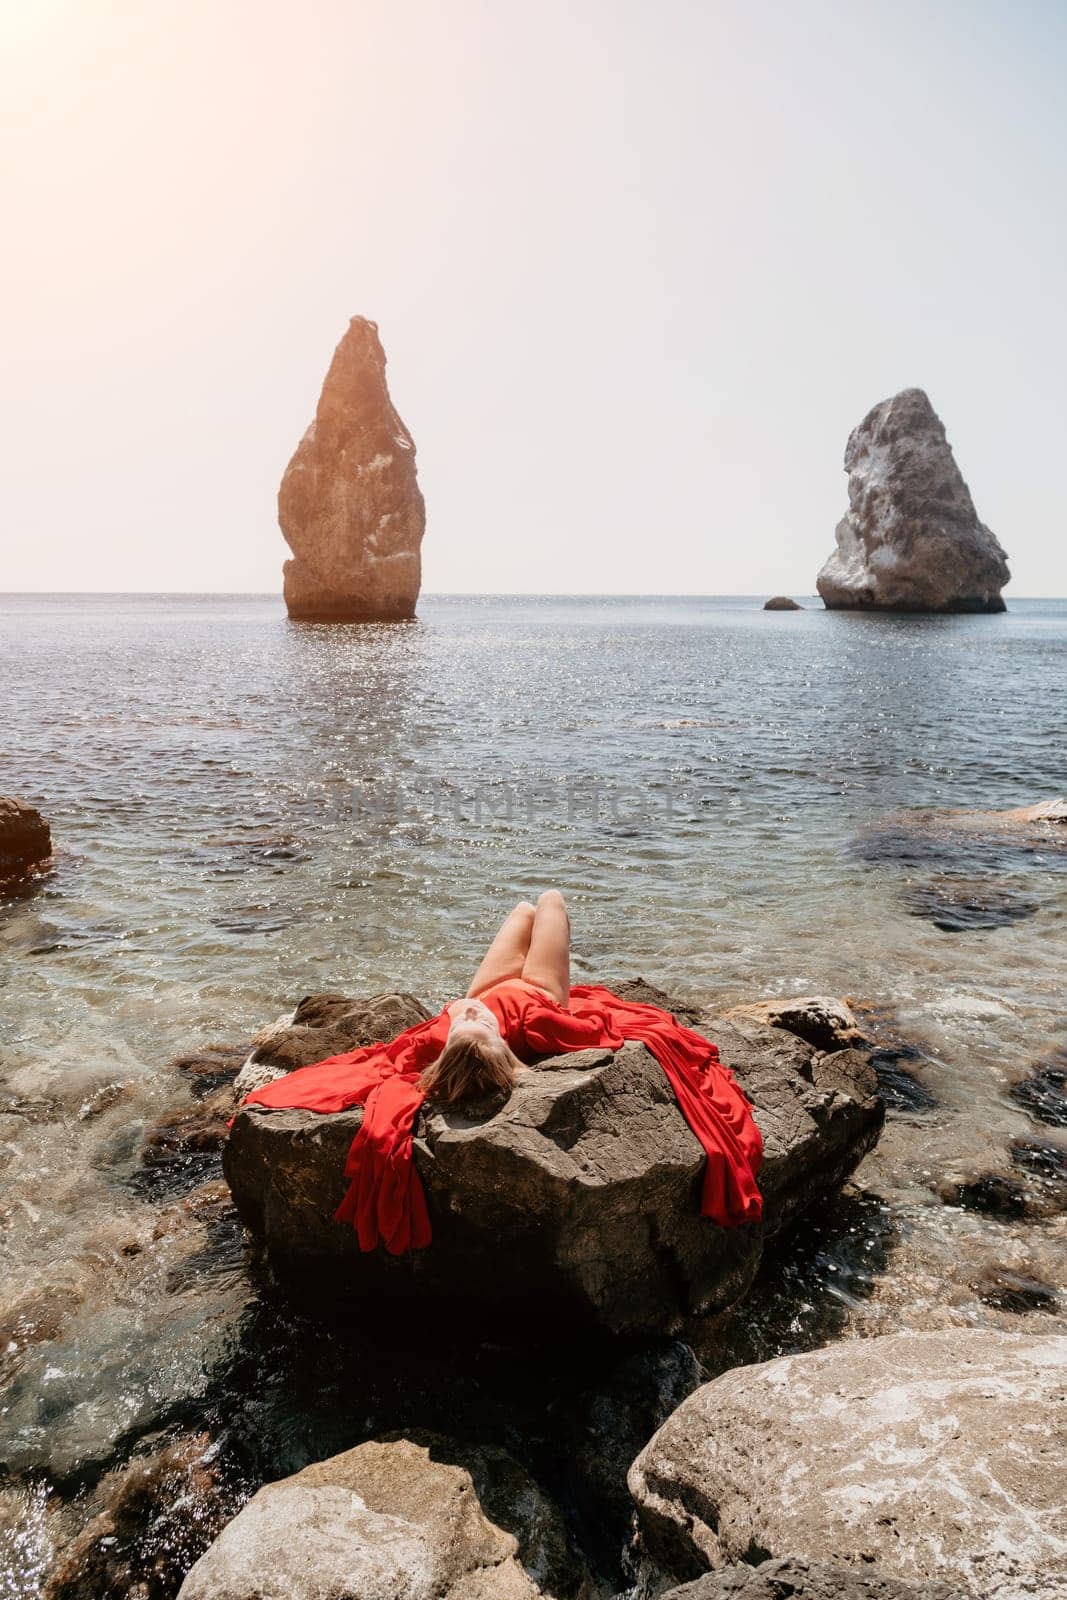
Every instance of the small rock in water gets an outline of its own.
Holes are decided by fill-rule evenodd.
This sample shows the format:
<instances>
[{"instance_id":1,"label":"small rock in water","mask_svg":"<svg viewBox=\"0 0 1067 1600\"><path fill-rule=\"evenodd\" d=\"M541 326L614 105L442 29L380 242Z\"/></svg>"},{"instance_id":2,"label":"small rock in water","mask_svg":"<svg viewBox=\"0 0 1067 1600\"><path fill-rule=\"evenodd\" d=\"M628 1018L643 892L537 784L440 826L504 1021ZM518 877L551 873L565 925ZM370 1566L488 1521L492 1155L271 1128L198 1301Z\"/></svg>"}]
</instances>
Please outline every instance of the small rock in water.
<instances>
[{"instance_id":1,"label":"small rock in water","mask_svg":"<svg viewBox=\"0 0 1067 1600\"><path fill-rule=\"evenodd\" d=\"M946 877L906 891L904 898L909 914L929 920L940 930L951 933L961 933L1006 927L1035 915L1040 909L1039 903L1010 888L987 884L981 881L955 879Z\"/></svg>"},{"instance_id":2,"label":"small rock in water","mask_svg":"<svg viewBox=\"0 0 1067 1600\"><path fill-rule=\"evenodd\" d=\"M1007 1220L1024 1217L1040 1220L1062 1213L1067 1207L1067 1152L1050 1142L1035 1140L1017 1140L1009 1147L1008 1156L1014 1172L994 1170L948 1174L933 1186L944 1203Z\"/></svg>"},{"instance_id":3,"label":"small rock in water","mask_svg":"<svg viewBox=\"0 0 1067 1600\"><path fill-rule=\"evenodd\" d=\"M0 796L0 894L19 888L34 878L51 861L52 847L49 825L37 809L12 797Z\"/></svg>"},{"instance_id":4,"label":"small rock in water","mask_svg":"<svg viewBox=\"0 0 1067 1600\"><path fill-rule=\"evenodd\" d=\"M817 588L827 608L930 612L997 612L1006 609L1000 592L1010 579L1005 553L992 532L979 521L969 490L958 469L943 426L924 391L912 387L875 406L849 436L843 465L848 473L849 510L836 528L836 549L818 575Z\"/></svg>"},{"instance_id":5,"label":"small rock in water","mask_svg":"<svg viewBox=\"0 0 1067 1600\"><path fill-rule=\"evenodd\" d=\"M944 1203L996 1217L1008 1219L1030 1215L1030 1193L1026 1184L1011 1175L997 1172L986 1172L969 1177L940 1179L934 1187Z\"/></svg>"},{"instance_id":6,"label":"small rock in water","mask_svg":"<svg viewBox=\"0 0 1067 1600\"><path fill-rule=\"evenodd\" d=\"M912 1040L902 1036L893 1005L853 1001L858 1027L868 1038L870 1045L868 1060L876 1075L881 1096L888 1110L903 1113L927 1112L938 1106L938 1099L917 1074L930 1059L929 1054Z\"/></svg>"},{"instance_id":7,"label":"small rock in water","mask_svg":"<svg viewBox=\"0 0 1067 1600\"><path fill-rule=\"evenodd\" d=\"M1028 1175L1031 1182L1037 1186L1044 1197L1049 1212L1067 1211L1067 1149L1049 1140L1033 1139L1015 1139L1010 1148L1010 1156L1013 1164Z\"/></svg>"},{"instance_id":8,"label":"small rock in water","mask_svg":"<svg viewBox=\"0 0 1067 1600\"><path fill-rule=\"evenodd\" d=\"M218 1042L206 1044L198 1049L173 1057L169 1065L189 1080L191 1090L197 1098L203 1098L226 1085L233 1083L249 1053L249 1045Z\"/></svg>"},{"instance_id":9,"label":"small rock in water","mask_svg":"<svg viewBox=\"0 0 1067 1600\"><path fill-rule=\"evenodd\" d=\"M868 1059L876 1074L880 1094L888 1110L913 1113L930 1111L939 1105L937 1097L915 1074L911 1063L918 1063L925 1059L921 1051L907 1045L878 1047L871 1052Z\"/></svg>"},{"instance_id":10,"label":"small rock in water","mask_svg":"<svg viewBox=\"0 0 1067 1600\"><path fill-rule=\"evenodd\" d=\"M734 1006L721 1014L725 1020L743 1025L746 1019L763 1025L782 1029L804 1040L820 1051L829 1052L851 1047L862 1047L868 1042L861 1030L856 1017L847 1004L831 996L803 996L785 999L774 999ZM713 1019L709 1018L709 1026L714 1026Z\"/></svg>"},{"instance_id":11,"label":"small rock in water","mask_svg":"<svg viewBox=\"0 0 1067 1600\"><path fill-rule=\"evenodd\" d=\"M233 1107L231 1088L225 1086L213 1091L194 1104L179 1107L164 1115L147 1130L141 1152L141 1169L131 1180L132 1187L158 1198L166 1198L186 1191L219 1173L219 1156L226 1138Z\"/></svg>"},{"instance_id":12,"label":"small rock in water","mask_svg":"<svg viewBox=\"0 0 1067 1600\"><path fill-rule=\"evenodd\" d=\"M763 607L764 611L796 611L804 608L791 598L783 595L776 595L765 602Z\"/></svg>"},{"instance_id":13,"label":"small rock in water","mask_svg":"<svg viewBox=\"0 0 1067 1600\"><path fill-rule=\"evenodd\" d=\"M1059 1304L1059 1296L1055 1287L1014 1269L1006 1267L990 1267L972 1286L982 1302L1002 1311L1023 1314L1036 1310L1055 1311Z\"/></svg>"}]
</instances>

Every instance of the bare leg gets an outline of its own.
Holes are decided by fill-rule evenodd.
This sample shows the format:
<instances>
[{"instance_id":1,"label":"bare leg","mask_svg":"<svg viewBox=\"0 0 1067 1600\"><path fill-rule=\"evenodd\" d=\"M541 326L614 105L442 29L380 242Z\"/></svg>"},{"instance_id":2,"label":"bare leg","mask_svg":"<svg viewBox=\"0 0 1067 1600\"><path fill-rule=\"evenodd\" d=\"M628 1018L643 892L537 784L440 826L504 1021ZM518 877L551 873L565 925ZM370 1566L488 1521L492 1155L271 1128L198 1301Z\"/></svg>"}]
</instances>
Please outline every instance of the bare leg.
<instances>
[{"instance_id":1,"label":"bare leg","mask_svg":"<svg viewBox=\"0 0 1067 1600\"><path fill-rule=\"evenodd\" d=\"M555 889L541 895L537 905L528 952L520 974L523 979L543 989L562 1005L566 1005L570 994L570 922L563 896Z\"/></svg>"},{"instance_id":2,"label":"bare leg","mask_svg":"<svg viewBox=\"0 0 1067 1600\"><path fill-rule=\"evenodd\" d=\"M468 996L475 996L493 984L508 978L516 978L522 975L524 962L529 948L535 919L535 908L528 902L520 902L507 917L492 942L475 975L467 992Z\"/></svg>"}]
</instances>

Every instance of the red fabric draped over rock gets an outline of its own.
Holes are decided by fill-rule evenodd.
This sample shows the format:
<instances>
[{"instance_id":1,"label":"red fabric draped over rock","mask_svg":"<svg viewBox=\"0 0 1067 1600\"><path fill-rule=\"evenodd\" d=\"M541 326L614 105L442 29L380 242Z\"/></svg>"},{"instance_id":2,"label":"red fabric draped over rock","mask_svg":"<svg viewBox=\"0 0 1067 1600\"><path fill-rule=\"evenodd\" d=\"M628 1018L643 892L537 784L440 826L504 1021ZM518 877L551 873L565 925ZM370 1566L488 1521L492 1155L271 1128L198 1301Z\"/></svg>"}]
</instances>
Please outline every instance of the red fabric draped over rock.
<instances>
[{"instance_id":1,"label":"red fabric draped over rock","mask_svg":"<svg viewBox=\"0 0 1067 1600\"><path fill-rule=\"evenodd\" d=\"M497 1016L505 1040L522 1060L598 1047L618 1050L627 1039L647 1045L670 1082L683 1115L707 1154L700 1213L727 1227L760 1219L763 1204L756 1182L762 1155L762 1140L746 1096L720 1061L716 1046L657 1007L624 1001L602 987L573 987L566 1009L521 980L508 980L478 996ZM423 1188L412 1158L412 1131L423 1097L416 1080L444 1049L451 1021L446 1009L438 1016L408 1029L391 1042L358 1049L294 1071L248 1096L244 1104L328 1113L363 1105L363 1123L350 1148L345 1168L350 1185L335 1218L353 1225L365 1252L382 1243L394 1255L429 1244L431 1231Z\"/></svg>"}]
</instances>

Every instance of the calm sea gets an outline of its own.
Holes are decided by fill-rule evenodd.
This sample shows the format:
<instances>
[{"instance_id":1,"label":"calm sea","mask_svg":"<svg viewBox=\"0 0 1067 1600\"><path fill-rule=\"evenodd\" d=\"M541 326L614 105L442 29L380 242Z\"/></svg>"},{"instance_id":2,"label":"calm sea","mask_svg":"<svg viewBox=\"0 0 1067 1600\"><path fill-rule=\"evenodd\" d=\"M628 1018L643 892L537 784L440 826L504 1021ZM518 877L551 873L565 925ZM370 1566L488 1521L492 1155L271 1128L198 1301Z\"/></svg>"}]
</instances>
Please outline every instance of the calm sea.
<instances>
[{"instance_id":1,"label":"calm sea","mask_svg":"<svg viewBox=\"0 0 1067 1600\"><path fill-rule=\"evenodd\" d=\"M363 627L290 625L273 596L0 596L1 789L40 805L53 823L58 869L35 894L0 911L0 1047L5 1195L0 1298L9 1316L44 1298L52 1322L14 1364L0 1418L10 1521L23 1527L5 1594L28 1594L54 1531L55 1505L90 1493L100 1470L211 1391L253 1295L236 1240L193 1272L169 1244L132 1251L161 1205L138 1181L143 1124L185 1094L167 1060L210 1039L240 1039L311 991L407 988L436 1004L463 989L493 928L514 900L559 885L573 909L576 977L606 981L638 973L678 995L717 1002L817 990L877 1004L917 1050L936 1110L898 1117L874 1175L901 1245L857 1330L984 1312L963 1281L956 1299L943 1290L962 1245L1044 1270L1045 1237L940 1206L929 1184L952 1161L1002 1161L1009 1140L1036 1132L1006 1088L1067 1041L1063 987L1067 852L937 853L890 820L902 808L1019 806L1067 792L1067 601L1013 601L1007 615L913 619L823 612L764 613L753 598L424 598L417 624ZM949 932L944 912L969 894L980 910Z\"/></svg>"}]
</instances>

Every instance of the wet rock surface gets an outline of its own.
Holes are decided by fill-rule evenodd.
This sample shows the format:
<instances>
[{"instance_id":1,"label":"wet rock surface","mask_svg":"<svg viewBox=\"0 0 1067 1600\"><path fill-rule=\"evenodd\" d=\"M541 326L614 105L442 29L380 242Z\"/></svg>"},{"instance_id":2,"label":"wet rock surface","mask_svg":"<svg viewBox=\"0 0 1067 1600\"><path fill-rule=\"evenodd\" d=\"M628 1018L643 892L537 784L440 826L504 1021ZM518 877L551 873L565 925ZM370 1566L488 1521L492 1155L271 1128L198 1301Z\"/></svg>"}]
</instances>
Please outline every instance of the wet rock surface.
<instances>
[{"instance_id":1,"label":"wet rock surface","mask_svg":"<svg viewBox=\"0 0 1067 1600\"><path fill-rule=\"evenodd\" d=\"M1046 1061L1038 1065L1032 1072L1012 1086L1009 1091L1011 1099L1033 1119L1050 1127L1067 1127L1067 1050L1059 1049Z\"/></svg>"},{"instance_id":2,"label":"wet rock surface","mask_svg":"<svg viewBox=\"0 0 1067 1600\"><path fill-rule=\"evenodd\" d=\"M465 1445L422 1432L411 1437L370 1441L261 1489L187 1575L180 1600L346 1600L513 1600L591 1600L595 1591L585 1565L573 1547L560 1513L529 1475L504 1450Z\"/></svg>"},{"instance_id":3,"label":"wet rock surface","mask_svg":"<svg viewBox=\"0 0 1067 1600\"><path fill-rule=\"evenodd\" d=\"M37 809L12 797L0 796L0 894L9 893L27 884L51 860L52 846L49 824Z\"/></svg>"},{"instance_id":4,"label":"wet rock surface","mask_svg":"<svg viewBox=\"0 0 1067 1600\"><path fill-rule=\"evenodd\" d=\"M1055 1287L1027 1274L1008 1267L990 1266L973 1285L979 1298L984 1304L1019 1316L1034 1311L1056 1311L1060 1297Z\"/></svg>"},{"instance_id":5,"label":"wet rock surface","mask_svg":"<svg viewBox=\"0 0 1067 1600\"><path fill-rule=\"evenodd\" d=\"M1032 1188L1036 1190L1045 1209L1051 1213L1064 1211L1067 1207L1067 1148L1048 1139L1020 1138L1011 1143L1009 1154L1012 1165L1025 1174Z\"/></svg>"},{"instance_id":6,"label":"wet rock surface","mask_svg":"<svg viewBox=\"0 0 1067 1600\"><path fill-rule=\"evenodd\" d=\"M763 610L768 611L795 611L805 609L791 598L786 596L778 595L770 598L764 603Z\"/></svg>"},{"instance_id":7,"label":"wet rock surface","mask_svg":"<svg viewBox=\"0 0 1067 1600\"><path fill-rule=\"evenodd\" d=\"M193 1559L222 1528L231 1509L221 1493L208 1435L201 1434L163 1444L107 1475L96 1495L106 1505L65 1548L45 1579L42 1600L106 1600L137 1596L137 1600L170 1600Z\"/></svg>"},{"instance_id":8,"label":"wet rock surface","mask_svg":"<svg viewBox=\"0 0 1067 1600\"><path fill-rule=\"evenodd\" d=\"M224 1152L224 1167L241 1219L265 1245L274 1268L332 1293L394 1299L415 1296L462 1309L489 1306L495 1319L546 1314L550 1323L594 1324L618 1334L678 1329L688 1317L720 1313L744 1294L757 1270L764 1242L839 1188L877 1138L885 1114L864 1054L848 1048L824 1055L793 1034L758 1021L717 1019L707 1028L753 1103L766 1146L760 1180L765 1209L764 1225L725 1230L698 1217L698 1191L705 1158L660 1068L645 1047L631 1042L617 1053L595 1049L553 1059L525 1076L504 1104L424 1107L417 1129L415 1160L426 1189L435 1238L427 1250L400 1257L360 1253L353 1233L332 1220L344 1189L343 1162L362 1117L359 1109L330 1116L250 1107L237 1113ZM619 993L672 1005L647 987L618 985Z\"/></svg>"},{"instance_id":9,"label":"wet rock surface","mask_svg":"<svg viewBox=\"0 0 1067 1600\"><path fill-rule=\"evenodd\" d=\"M733 1562L792 1554L813 1562L835 1561L863 1572L869 1565L902 1582L950 1581L972 1589L986 1600L1018 1595L1053 1596L1067 1583L1067 1549L1062 1538L1062 1482L1067 1466L1064 1410L1067 1339L956 1329L948 1333L898 1334L859 1340L728 1372L689 1397L641 1452L629 1474L644 1545L655 1561L680 1579Z\"/></svg>"},{"instance_id":10,"label":"wet rock surface","mask_svg":"<svg viewBox=\"0 0 1067 1600\"><path fill-rule=\"evenodd\" d=\"M734 1565L667 1591L659 1600L974 1600L971 1595L956 1585L939 1582L918 1585L906 1584L877 1572L866 1572L829 1562L810 1562L795 1557L762 1562L758 1566Z\"/></svg>"},{"instance_id":11,"label":"wet rock surface","mask_svg":"<svg viewBox=\"0 0 1067 1600\"><path fill-rule=\"evenodd\" d=\"M281 530L294 555L284 566L284 597L291 618L313 621L399 620L413 617L421 581L421 546L425 525L425 506L417 480L414 442L391 402L385 378L385 358L375 323L356 316L337 347L323 385L314 420L291 459L280 486L278 504Z\"/></svg>"},{"instance_id":12,"label":"wet rock surface","mask_svg":"<svg viewBox=\"0 0 1067 1600\"><path fill-rule=\"evenodd\" d=\"M875 406L849 436L843 463L848 474L849 510L835 529L836 548L818 575L817 588L827 608L909 611L1003 611L1001 591L1010 578L1004 551L991 531L980 522L971 495L958 469L943 426L924 391L912 387Z\"/></svg>"}]
</instances>

